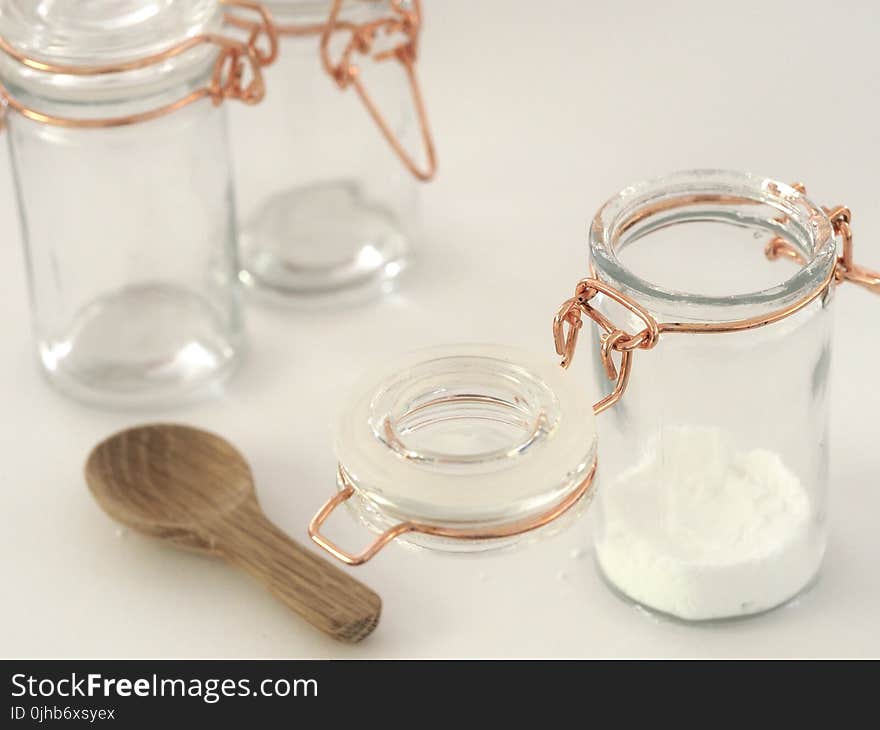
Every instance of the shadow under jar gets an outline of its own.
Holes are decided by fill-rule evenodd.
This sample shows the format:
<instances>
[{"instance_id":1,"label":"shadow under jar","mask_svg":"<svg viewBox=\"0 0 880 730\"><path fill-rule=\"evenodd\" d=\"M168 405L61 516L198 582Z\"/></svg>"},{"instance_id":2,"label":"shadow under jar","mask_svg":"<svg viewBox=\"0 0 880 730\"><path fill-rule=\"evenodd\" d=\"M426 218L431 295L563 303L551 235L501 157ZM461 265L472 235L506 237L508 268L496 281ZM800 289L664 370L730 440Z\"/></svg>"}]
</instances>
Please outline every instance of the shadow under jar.
<instances>
[{"instance_id":1,"label":"shadow under jar","mask_svg":"<svg viewBox=\"0 0 880 730\"><path fill-rule=\"evenodd\" d=\"M599 419L603 478L595 509L595 554L602 574L617 592L650 609L689 621L732 618L765 611L795 598L817 576L826 546L826 496L828 469L829 372L837 243L828 215L796 189L755 175L697 170L629 187L599 210L589 233L594 277L640 304L661 327L660 343L631 353L636 362L624 396ZM591 303L622 330L639 333L646 322L599 293ZM779 236L800 259L800 266L764 260L764 245ZM605 361L600 358L598 372L605 374Z\"/></svg>"},{"instance_id":2,"label":"shadow under jar","mask_svg":"<svg viewBox=\"0 0 880 730\"><path fill-rule=\"evenodd\" d=\"M233 370L241 349L242 331L237 291L236 232L223 98L236 96L251 103L263 95L257 69L243 45L219 37L225 6L215 0L102 0L41 3L1 0L0 31L5 46L0 69L7 104L6 127L25 248L34 324L40 361L49 380L61 390L80 399L107 405L163 405L201 392ZM256 76L254 85L238 88L229 70L236 66Z\"/></svg>"},{"instance_id":3,"label":"shadow under jar","mask_svg":"<svg viewBox=\"0 0 880 730\"><path fill-rule=\"evenodd\" d=\"M433 175L433 151L413 67L420 16L418 3L383 0L273 0L267 3L280 33L280 59L265 72L272 92L254 116L234 109L232 118L238 202L243 221L240 242L243 283L263 298L277 302L303 302L348 291L357 295L389 291L407 264L417 216L417 178L428 179ZM423 168L415 160L423 143L428 159ZM381 121L373 117L361 94L367 95ZM259 140L249 140L252 125L259 129ZM391 55L376 60L384 50ZM355 33L365 46L355 43Z\"/></svg>"}]
</instances>

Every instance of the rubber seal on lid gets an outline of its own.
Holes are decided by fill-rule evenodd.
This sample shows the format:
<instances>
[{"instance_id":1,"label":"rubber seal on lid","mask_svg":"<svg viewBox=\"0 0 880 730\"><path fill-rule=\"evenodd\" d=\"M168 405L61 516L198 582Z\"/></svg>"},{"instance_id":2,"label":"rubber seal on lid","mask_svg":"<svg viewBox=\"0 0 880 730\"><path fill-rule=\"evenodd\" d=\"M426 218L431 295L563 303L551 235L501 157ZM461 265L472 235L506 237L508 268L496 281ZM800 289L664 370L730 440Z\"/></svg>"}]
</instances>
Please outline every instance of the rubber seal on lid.
<instances>
[{"instance_id":1,"label":"rubber seal on lid","mask_svg":"<svg viewBox=\"0 0 880 730\"><path fill-rule=\"evenodd\" d=\"M447 551L483 550L519 542L525 534L553 522L577 502L584 506L595 467L597 439L590 399L553 362L519 350L491 345L460 345L415 352L397 361L395 370L386 369L365 378L337 424L336 450L340 466L340 489L352 492L349 504L363 523L376 532L385 533L396 524L400 541ZM316 529L311 536L324 546ZM317 528L330 512L319 515Z\"/></svg>"}]
</instances>

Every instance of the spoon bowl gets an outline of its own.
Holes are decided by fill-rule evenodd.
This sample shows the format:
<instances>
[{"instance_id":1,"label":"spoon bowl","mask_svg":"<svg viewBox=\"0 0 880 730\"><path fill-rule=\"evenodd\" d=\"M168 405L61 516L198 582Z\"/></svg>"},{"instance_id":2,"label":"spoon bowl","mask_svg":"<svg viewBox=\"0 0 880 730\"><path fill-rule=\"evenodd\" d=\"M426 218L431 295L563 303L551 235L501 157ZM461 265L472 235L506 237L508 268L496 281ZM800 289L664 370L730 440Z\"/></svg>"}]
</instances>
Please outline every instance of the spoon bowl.
<instances>
[{"instance_id":1,"label":"spoon bowl","mask_svg":"<svg viewBox=\"0 0 880 730\"><path fill-rule=\"evenodd\" d=\"M245 501L256 500L250 468L242 455L227 441L211 433L180 425L162 424L134 428L119 433L103 441L92 450L85 465L86 481L97 502L114 519L136 531L176 542L185 547L203 552L212 550L208 527L235 512Z\"/></svg>"}]
</instances>

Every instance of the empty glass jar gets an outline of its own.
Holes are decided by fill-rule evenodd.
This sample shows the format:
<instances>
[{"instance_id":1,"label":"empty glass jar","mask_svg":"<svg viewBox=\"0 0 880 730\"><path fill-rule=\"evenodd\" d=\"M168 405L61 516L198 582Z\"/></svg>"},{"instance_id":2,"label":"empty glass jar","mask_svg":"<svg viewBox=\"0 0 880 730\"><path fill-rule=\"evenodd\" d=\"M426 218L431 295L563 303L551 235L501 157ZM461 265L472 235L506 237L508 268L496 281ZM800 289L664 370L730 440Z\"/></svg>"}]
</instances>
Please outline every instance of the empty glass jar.
<instances>
[{"instance_id":1,"label":"empty glass jar","mask_svg":"<svg viewBox=\"0 0 880 730\"><path fill-rule=\"evenodd\" d=\"M252 104L263 96L259 67L254 50L221 35L225 5L213 0L96 0L86 3L62 0L50 3L3 0L0 4L0 68L6 112L5 131L13 167L40 362L51 382L72 396L104 404L163 404L202 391L231 371L239 357L243 334L237 294L236 231L223 99L233 97Z\"/></svg>"},{"instance_id":2,"label":"empty glass jar","mask_svg":"<svg viewBox=\"0 0 880 730\"><path fill-rule=\"evenodd\" d=\"M243 283L274 300L296 300L345 291L387 290L407 263L416 220L417 178L428 179L433 175L434 156L414 69L420 12L418 1L380 0L274 0L268 3L281 38L279 61L266 71L271 93L253 116L239 108L232 117L238 201L243 223L240 237ZM260 144L251 144L247 137L253 127L259 129Z\"/></svg>"},{"instance_id":3,"label":"empty glass jar","mask_svg":"<svg viewBox=\"0 0 880 730\"><path fill-rule=\"evenodd\" d=\"M648 317L586 287L586 297L609 325L592 329L601 380L619 375L615 368L631 367L624 396L600 417L602 481L595 505L595 554L603 575L617 591L648 608L686 620L722 619L761 612L790 600L810 584L819 570L826 544L829 395L833 299L837 262L837 235L829 213L811 202L799 189L754 175L700 170L629 187L599 210L590 230L590 250L595 279L636 303ZM782 242L799 265L764 260L767 241ZM618 361L628 350L628 364Z\"/></svg>"}]
</instances>

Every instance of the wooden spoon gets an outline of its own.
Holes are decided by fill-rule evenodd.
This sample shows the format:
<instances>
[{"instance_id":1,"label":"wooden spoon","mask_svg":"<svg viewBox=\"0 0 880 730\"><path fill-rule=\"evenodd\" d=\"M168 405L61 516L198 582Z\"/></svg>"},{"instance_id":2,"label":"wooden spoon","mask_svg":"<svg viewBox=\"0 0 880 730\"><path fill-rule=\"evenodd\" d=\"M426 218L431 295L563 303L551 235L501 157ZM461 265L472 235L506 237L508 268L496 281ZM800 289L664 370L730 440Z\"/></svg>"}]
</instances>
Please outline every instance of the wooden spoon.
<instances>
[{"instance_id":1,"label":"wooden spoon","mask_svg":"<svg viewBox=\"0 0 880 730\"><path fill-rule=\"evenodd\" d=\"M243 456L228 442L214 434L181 425L156 424L132 428L112 436L94 447L85 464L85 477L92 494L106 513L130 528L192 550L217 556L251 573L288 606L320 630L337 639L357 643L371 633L378 623L382 601L375 592L289 538L266 518L257 501L251 471Z\"/></svg>"}]
</instances>

